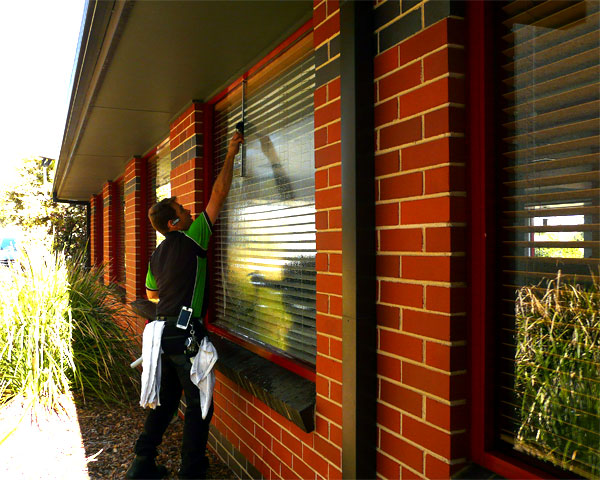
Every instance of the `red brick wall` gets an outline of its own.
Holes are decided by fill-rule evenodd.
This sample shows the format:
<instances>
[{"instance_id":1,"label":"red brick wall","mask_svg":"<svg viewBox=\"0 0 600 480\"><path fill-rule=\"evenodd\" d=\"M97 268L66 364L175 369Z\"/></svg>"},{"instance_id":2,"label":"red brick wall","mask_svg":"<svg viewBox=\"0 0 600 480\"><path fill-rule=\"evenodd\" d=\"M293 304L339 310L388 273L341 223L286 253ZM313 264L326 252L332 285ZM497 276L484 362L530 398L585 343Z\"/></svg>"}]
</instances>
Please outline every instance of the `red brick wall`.
<instances>
[{"instance_id":1,"label":"red brick wall","mask_svg":"<svg viewBox=\"0 0 600 480\"><path fill-rule=\"evenodd\" d=\"M464 21L458 18L445 18L427 26L428 5L436 2L427 2L406 13L399 8L393 12L390 2L377 4L380 17L387 15L377 32L380 44L390 40L381 34L392 22L413 22L416 32L379 52L375 59L376 193L378 316L378 367L379 389L378 420L379 435L377 468L380 475L389 479L410 477L447 478L463 466L467 455L466 410L465 226L466 214L464 131Z\"/></svg>"},{"instance_id":2,"label":"red brick wall","mask_svg":"<svg viewBox=\"0 0 600 480\"><path fill-rule=\"evenodd\" d=\"M125 233L125 257L126 271L125 278L126 300L131 302L139 298L145 298L145 278L148 260L147 255L147 201L146 197L147 189L147 161L137 157L130 160L125 169L124 179L125 187L125 219L124 223Z\"/></svg>"},{"instance_id":3,"label":"red brick wall","mask_svg":"<svg viewBox=\"0 0 600 480\"><path fill-rule=\"evenodd\" d=\"M102 193L103 209L103 252L104 274L104 280L106 284L114 282L118 280L117 267L117 232L116 209L118 205L118 191L114 182L108 181L103 187Z\"/></svg>"},{"instance_id":4,"label":"red brick wall","mask_svg":"<svg viewBox=\"0 0 600 480\"><path fill-rule=\"evenodd\" d=\"M201 213L204 207L204 111L204 104L193 103L171 125L170 132L171 166L171 196L178 196L178 201L185 207L189 209L194 217Z\"/></svg>"}]
</instances>

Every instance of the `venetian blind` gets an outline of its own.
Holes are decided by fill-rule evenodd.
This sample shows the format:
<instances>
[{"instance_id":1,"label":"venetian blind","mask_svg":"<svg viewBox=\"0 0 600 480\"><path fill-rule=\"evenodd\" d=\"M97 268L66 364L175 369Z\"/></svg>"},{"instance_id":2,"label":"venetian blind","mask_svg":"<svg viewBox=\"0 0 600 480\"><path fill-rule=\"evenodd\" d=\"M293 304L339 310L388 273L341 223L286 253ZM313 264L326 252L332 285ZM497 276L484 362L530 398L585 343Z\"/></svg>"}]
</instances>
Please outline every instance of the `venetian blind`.
<instances>
[{"instance_id":1,"label":"venetian blind","mask_svg":"<svg viewBox=\"0 0 600 480\"><path fill-rule=\"evenodd\" d=\"M552 465L592 479L600 476L600 324L597 293L584 293L592 288L594 272L598 276L600 253L600 170L599 166L600 124L599 3L595 1L522 1L504 2L499 9L498 41L500 90L499 107L502 138L498 163L501 226L498 232L501 267L497 324L499 328L499 382L496 424L498 440L513 449Z\"/></svg>"},{"instance_id":2,"label":"venetian blind","mask_svg":"<svg viewBox=\"0 0 600 480\"><path fill-rule=\"evenodd\" d=\"M243 338L279 351L309 364L314 364L316 351L315 307L316 289L315 258L316 251L314 194L313 97L315 73L312 35L307 35L233 91L215 107L215 175L220 171L236 123L243 119L245 123L245 143L237 157L231 191L215 226L215 249L214 288L216 324Z\"/></svg>"},{"instance_id":3,"label":"venetian blind","mask_svg":"<svg viewBox=\"0 0 600 480\"><path fill-rule=\"evenodd\" d=\"M152 200L150 206L162 200L171 196L171 186L170 182L171 164L171 152L168 138L157 147L157 151L155 156L150 163L151 168L148 175L151 180L152 188L151 194L148 198ZM150 222L148 222L149 227L152 231L151 239L154 238L154 242L150 241L149 244L152 251L164 240L164 236L158 232L154 230Z\"/></svg>"}]
</instances>

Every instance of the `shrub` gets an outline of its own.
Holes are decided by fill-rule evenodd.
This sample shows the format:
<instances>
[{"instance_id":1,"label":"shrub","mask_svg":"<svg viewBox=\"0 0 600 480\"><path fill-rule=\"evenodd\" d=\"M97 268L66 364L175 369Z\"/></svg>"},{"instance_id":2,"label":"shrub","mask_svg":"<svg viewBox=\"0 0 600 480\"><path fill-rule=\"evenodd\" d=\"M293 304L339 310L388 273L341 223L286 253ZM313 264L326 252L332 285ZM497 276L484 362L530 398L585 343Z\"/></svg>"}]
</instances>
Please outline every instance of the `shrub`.
<instances>
[{"instance_id":1,"label":"shrub","mask_svg":"<svg viewBox=\"0 0 600 480\"><path fill-rule=\"evenodd\" d=\"M534 287L524 287L519 290L516 309L517 325L516 377L515 388L519 399L521 424L517 434L517 447L585 477L600 478L600 297L598 279L594 278L589 287L561 282L560 271L558 277L549 282L546 290Z\"/></svg>"}]
</instances>

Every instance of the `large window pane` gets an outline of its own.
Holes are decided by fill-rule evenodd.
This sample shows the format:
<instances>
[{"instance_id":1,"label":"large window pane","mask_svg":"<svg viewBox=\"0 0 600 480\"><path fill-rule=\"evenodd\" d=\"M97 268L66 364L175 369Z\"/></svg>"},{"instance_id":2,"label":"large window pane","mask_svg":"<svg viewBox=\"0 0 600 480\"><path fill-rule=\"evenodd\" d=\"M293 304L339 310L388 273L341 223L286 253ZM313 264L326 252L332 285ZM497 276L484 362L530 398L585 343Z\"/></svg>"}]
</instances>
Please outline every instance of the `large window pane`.
<instances>
[{"instance_id":1,"label":"large window pane","mask_svg":"<svg viewBox=\"0 0 600 480\"><path fill-rule=\"evenodd\" d=\"M215 117L216 173L220 171L228 143L237 122L243 119L245 123L245 143L236 163L232 188L215 228L215 308L217 325L251 341L279 351L307 363L314 364L316 348L315 317L315 252L314 166L313 121L314 62L311 35L303 38L280 57L250 78L216 106Z\"/></svg>"},{"instance_id":2,"label":"large window pane","mask_svg":"<svg viewBox=\"0 0 600 480\"><path fill-rule=\"evenodd\" d=\"M497 432L500 443L548 464L592 479L600 476L600 304L596 280L600 256L600 167L600 60L599 3L595 1L553 1L507 1L500 6L499 40L500 120L502 125L501 154L498 158L501 227L499 231L500 280L497 324L499 328L499 366Z\"/></svg>"}]
</instances>

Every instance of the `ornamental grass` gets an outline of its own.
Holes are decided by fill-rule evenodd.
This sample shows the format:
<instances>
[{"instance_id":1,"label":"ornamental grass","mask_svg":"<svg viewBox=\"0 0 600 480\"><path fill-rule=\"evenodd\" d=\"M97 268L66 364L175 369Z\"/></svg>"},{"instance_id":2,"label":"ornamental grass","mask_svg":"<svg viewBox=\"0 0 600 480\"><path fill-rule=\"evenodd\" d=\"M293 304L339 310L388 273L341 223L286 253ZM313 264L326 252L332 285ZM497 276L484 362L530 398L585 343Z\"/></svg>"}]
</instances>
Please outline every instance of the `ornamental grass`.
<instances>
[{"instance_id":1,"label":"ornamental grass","mask_svg":"<svg viewBox=\"0 0 600 480\"><path fill-rule=\"evenodd\" d=\"M28 405L57 409L61 408L61 398L70 391L79 394L84 401L86 397L95 397L106 403L130 401L137 387L137 372L129 368L129 363L139 354L139 347L132 339L133 316L120 301L116 287L103 285L101 269L86 269L81 254L66 261L63 253L52 253L45 248L24 247L19 259L13 264L0 270L0 406L19 397Z\"/></svg>"},{"instance_id":2,"label":"ornamental grass","mask_svg":"<svg viewBox=\"0 0 600 480\"><path fill-rule=\"evenodd\" d=\"M523 287L518 292L516 312L517 341L515 389L519 399L521 424L517 433L517 448L544 459L587 478L600 478L600 295L598 278L593 276L591 284L583 285L562 281L559 273L558 277L548 282L547 288Z\"/></svg>"}]
</instances>

